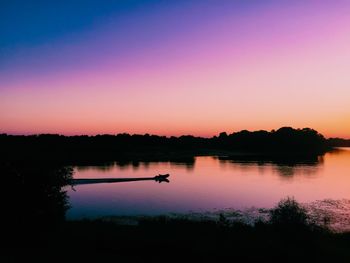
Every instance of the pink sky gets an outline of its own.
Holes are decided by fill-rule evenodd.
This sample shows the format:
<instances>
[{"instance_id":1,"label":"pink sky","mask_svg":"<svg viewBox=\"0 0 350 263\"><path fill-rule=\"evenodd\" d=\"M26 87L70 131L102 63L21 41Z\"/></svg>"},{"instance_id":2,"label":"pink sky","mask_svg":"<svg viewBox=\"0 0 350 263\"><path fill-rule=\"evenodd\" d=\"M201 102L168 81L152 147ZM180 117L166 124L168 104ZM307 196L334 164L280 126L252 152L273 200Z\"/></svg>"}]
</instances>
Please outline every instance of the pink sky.
<instances>
[{"instance_id":1,"label":"pink sky","mask_svg":"<svg viewBox=\"0 0 350 263\"><path fill-rule=\"evenodd\" d=\"M231 132L243 129L255 130L262 129L270 130L285 126L314 128L328 137L337 136L350 138L350 5L345 2L310 2L306 4L301 1L296 4L289 3L252 7L241 10L201 5L199 9L185 9L161 6L150 10L132 12L115 22L116 16L112 14L81 32L69 34L12 50L0 65L0 132L19 134L46 133L79 134L118 133L122 132L170 135L192 134L202 136L211 136L223 131Z\"/></svg>"}]
</instances>

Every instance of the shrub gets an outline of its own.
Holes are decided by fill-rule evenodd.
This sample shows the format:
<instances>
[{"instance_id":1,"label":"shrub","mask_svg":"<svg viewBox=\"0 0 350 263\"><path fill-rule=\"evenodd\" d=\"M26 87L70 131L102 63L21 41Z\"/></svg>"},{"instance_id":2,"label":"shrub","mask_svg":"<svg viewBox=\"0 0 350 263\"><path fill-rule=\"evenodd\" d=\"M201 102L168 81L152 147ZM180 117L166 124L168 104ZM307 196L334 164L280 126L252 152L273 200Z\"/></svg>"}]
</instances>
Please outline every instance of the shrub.
<instances>
[{"instance_id":1,"label":"shrub","mask_svg":"<svg viewBox=\"0 0 350 263\"><path fill-rule=\"evenodd\" d=\"M275 208L270 211L270 222L272 225L279 226L293 227L302 226L308 226L308 216L305 209L292 197L288 197L280 201Z\"/></svg>"}]
</instances>

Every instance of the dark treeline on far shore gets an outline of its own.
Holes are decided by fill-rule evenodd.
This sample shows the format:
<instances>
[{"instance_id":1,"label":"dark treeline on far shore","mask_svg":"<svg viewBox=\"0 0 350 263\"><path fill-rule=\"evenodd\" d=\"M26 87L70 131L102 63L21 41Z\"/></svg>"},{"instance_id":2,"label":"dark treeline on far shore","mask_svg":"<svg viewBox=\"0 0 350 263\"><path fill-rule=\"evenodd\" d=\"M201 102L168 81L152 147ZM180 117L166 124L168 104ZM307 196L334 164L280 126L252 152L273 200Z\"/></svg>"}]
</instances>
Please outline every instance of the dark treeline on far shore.
<instances>
[{"instance_id":1,"label":"dark treeline on far shore","mask_svg":"<svg viewBox=\"0 0 350 263\"><path fill-rule=\"evenodd\" d=\"M334 138L330 138L329 137L328 142L331 147L350 147L350 139Z\"/></svg>"},{"instance_id":2,"label":"dark treeline on far shore","mask_svg":"<svg viewBox=\"0 0 350 263\"><path fill-rule=\"evenodd\" d=\"M282 154L287 155L316 155L321 154L342 142L338 139L325 139L323 135L310 128L296 129L289 127L284 127L277 130L267 131L260 130L251 132L246 130L229 134L223 132L216 136L209 138L197 137L189 135L177 137L171 137L152 135L132 135L124 133L115 135L77 136L67 136L52 134L28 135L29 136L0 134L0 154L2 159L23 160L37 159L42 160L50 160L66 162L84 162L118 160L143 160L147 161L158 160L177 160L192 158L196 155L242 155L248 154L257 156Z\"/></svg>"}]
</instances>

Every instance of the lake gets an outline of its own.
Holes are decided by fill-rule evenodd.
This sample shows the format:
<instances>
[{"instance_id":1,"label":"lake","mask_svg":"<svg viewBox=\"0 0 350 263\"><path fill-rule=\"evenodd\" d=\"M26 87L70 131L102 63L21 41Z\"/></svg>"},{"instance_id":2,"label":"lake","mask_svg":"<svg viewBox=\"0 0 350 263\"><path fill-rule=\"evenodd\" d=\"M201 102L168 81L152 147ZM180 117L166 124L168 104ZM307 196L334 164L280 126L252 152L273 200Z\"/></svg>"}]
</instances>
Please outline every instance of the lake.
<instances>
[{"instance_id":1,"label":"lake","mask_svg":"<svg viewBox=\"0 0 350 263\"><path fill-rule=\"evenodd\" d=\"M281 162L233 160L211 156L198 156L191 162L184 163L178 162L152 162L120 163L116 162L101 166L80 166L74 167L74 178L129 178L152 177L159 174L170 173L169 182L160 183L153 180L126 182L79 185L66 188L71 206L67 214L67 219L95 218L109 216L157 215L164 214L214 211L222 209L244 209L252 207L271 208L282 198L292 195L299 202L308 203L326 199L339 200L350 199L350 148L342 148L319 157L314 161L285 163Z\"/></svg>"}]
</instances>

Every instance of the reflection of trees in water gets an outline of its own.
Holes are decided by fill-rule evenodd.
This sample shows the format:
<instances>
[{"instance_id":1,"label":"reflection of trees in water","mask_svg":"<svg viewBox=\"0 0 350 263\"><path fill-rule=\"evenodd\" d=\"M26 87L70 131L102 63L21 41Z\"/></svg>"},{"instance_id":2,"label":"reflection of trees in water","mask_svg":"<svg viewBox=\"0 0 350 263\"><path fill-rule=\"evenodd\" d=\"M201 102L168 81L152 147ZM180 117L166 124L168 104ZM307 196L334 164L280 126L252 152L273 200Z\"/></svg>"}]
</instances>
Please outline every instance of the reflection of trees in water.
<instances>
[{"instance_id":1,"label":"reflection of trees in water","mask_svg":"<svg viewBox=\"0 0 350 263\"><path fill-rule=\"evenodd\" d=\"M127 169L131 167L135 170L144 169L149 169L151 165L166 164L170 164L170 166L178 166L185 167L190 170L194 169L195 159L196 158L192 157L191 158L187 158L172 160L156 161L158 160L146 161L117 161L116 164L120 169L124 169L123 168Z\"/></svg>"},{"instance_id":2,"label":"reflection of trees in water","mask_svg":"<svg viewBox=\"0 0 350 263\"><path fill-rule=\"evenodd\" d=\"M315 174L319 171L319 165L315 165L303 164L302 165L288 166L282 165L278 165L274 166L274 170L285 179L290 179L294 176L302 175L305 176L311 176Z\"/></svg>"},{"instance_id":3,"label":"reflection of trees in water","mask_svg":"<svg viewBox=\"0 0 350 263\"><path fill-rule=\"evenodd\" d=\"M310 176L317 173L324 162L324 157L315 155L316 156L243 156L221 157L215 157L218 159L221 166L233 166L244 171L254 170L258 167L260 173L264 173L266 169L271 169L277 173L284 178L290 178L296 175L301 175Z\"/></svg>"},{"instance_id":4,"label":"reflection of trees in water","mask_svg":"<svg viewBox=\"0 0 350 263\"><path fill-rule=\"evenodd\" d=\"M327 152L326 154L327 158L331 160L336 159L337 163L338 162L344 161L344 163L347 163L350 157L350 147L344 148L345 147L341 148L336 148L331 151Z\"/></svg>"},{"instance_id":5,"label":"reflection of trees in water","mask_svg":"<svg viewBox=\"0 0 350 263\"><path fill-rule=\"evenodd\" d=\"M76 166L75 166L78 171L95 170L101 172L108 172L112 170L115 166L116 165L115 162L102 162L100 163L92 163L80 164Z\"/></svg>"},{"instance_id":6,"label":"reflection of trees in water","mask_svg":"<svg viewBox=\"0 0 350 263\"><path fill-rule=\"evenodd\" d=\"M183 161L178 160L174 161L170 160L171 161L141 161L117 162L117 166L121 169L125 168L126 169L130 168L131 167L135 170L144 169L148 169L153 165L166 164L170 164L170 166L175 166L186 167L186 169L191 170L194 168L195 161L195 157L190 159L182 160Z\"/></svg>"},{"instance_id":7,"label":"reflection of trees in water","mask_svg":"<svg viewBox=\"0 0 350 263\"><path fill-rule=\"evenodd\" d=\"M120 160L112 162L102 162L99 164L95 163L92 165L79 165L75 167L79 171L91 170L95 170L103 172L107 172L112 170L113 168L117 167L121 170L126 170L131 168L136 171L142 169L148 170L152 165L157 164L155 165L162 164L170 164L170 166L177 166L184 167L188 170L194 170L195 159L193 156L188 158L181 158L174 160L155 161L151 161L125 160Z\"/></svg>"},{"instance_id":8,"label":"reflection of trees in water","mask_svg":"<svg viewBox=\"0 0 350 263\"><path fill-rule=\"evenodd\" d=\"M66 192L62 190L63 185L67 185L72 176L72 168L47 163L37 162L32 162L21 162L1 164L1 169L5 179L7 190L6 192L9 198L7 200L7 217L12 224L18 225L18 227L31 226L50 226L64 220L66 212L69 206Z\"/></svg>"},{"instance_id":9,"label":"reflection of trees in water","mask_svg":"<svg viewBox=\"0 0 350 263\"><path fill-rule=\"evenodd\" d=\"M189 171L193 170L194 168L195 163L195 159L194 158L192 162L170 162L170 165L176 167L184 167Z\"/></svg>"}]
</instances>

